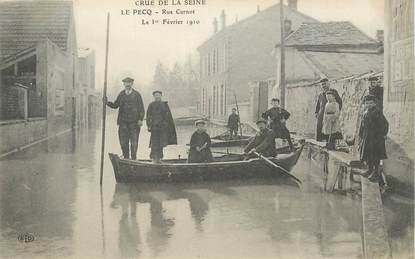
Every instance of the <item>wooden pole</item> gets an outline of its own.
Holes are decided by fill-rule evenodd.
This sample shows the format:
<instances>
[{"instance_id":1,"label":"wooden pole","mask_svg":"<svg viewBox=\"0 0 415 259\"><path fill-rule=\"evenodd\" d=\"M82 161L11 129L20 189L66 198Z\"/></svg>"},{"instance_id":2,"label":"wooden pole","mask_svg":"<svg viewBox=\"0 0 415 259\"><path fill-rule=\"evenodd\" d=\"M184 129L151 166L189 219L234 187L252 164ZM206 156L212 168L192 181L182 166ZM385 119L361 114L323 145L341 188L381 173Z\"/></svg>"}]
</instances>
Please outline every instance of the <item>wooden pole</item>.
<instances>
[{"instance_id":1,"label":"wooden pole","mask_svg":"<svg viewBox=\"0 0 415 259\"><path fill-rule=\"evenodd\" d=\"M105 136L106 130L105 132L106 126L106 102L104 102L103 101L102 114L102 139L101 154L100 175L100 185L102 185L103 181L103 168L104 162L105 142ZM105 72L104 80L103 99L106 101L107 97L107 84L108 64L109 40L109 33L110 17L110 13L108 13L107 16L107 28L106 41Z\"/></svg>"},{"instance_id":2,"label":"wooden pole","mask_svg":"<svg viewBox=\"0 0 415 259\"><path fill-rule=\"evenodd\" d=\"M285 73L285 41L284 20L284 4L283 0L280 0L280 24L281 30L280 28L281 34L281 41L280 50L281 50L280 57L281 55L280 62L280 103L282 108L285 108L285 90L286 86Z\"/></svg>"}]
</instances>

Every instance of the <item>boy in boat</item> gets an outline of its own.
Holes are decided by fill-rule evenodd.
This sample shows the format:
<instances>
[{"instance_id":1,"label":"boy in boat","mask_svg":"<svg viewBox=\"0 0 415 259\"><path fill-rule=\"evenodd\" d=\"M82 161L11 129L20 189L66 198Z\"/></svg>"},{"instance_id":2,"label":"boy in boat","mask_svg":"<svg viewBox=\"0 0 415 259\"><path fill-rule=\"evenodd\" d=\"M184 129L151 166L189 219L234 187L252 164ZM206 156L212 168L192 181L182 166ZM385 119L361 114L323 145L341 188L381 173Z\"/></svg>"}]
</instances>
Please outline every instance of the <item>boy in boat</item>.
<instances>
[{"instance_id":1,"label":"boy in boat","mask_svg":"<svg viewBox=\"0 0 415 259\"><path fill-rule=\"evenodd\" d=\"M284 109L280 107L280 100L276 98L273 98L271 102L272 108L271 108L262 114L262 118L266 120L270 119L270 127L274 132L276 138L286 139L292 152L294 149L291 139L290 133L286 126L286 120L288 120L290 116L290 113Z\"/></svg>"},{"instance_id":2,"label":"boy in boat","mask_svg":"<svg viewBox=\"0 0 415 259\"><path fill-rule=\"evenodd\" d=\"M153 93L154 101L149 104L147 111L146 122L148 130L151 134L150 139L150 146L151 150L150 157L154 163L160 163L163 156L163 148L169 145L173 145L177 144L177 138L176 131L172 115L169 107L167 102L162 101L162 91L154 91Z\"/></svg>"},{"instance_id":3,"label":"boy in boat","mask_svg":"<svg viewBox=\"0 0 415 259\"><path fill-rule=\"evenodd\" d=\"M229 129L230 133L230 138L232 139L234 135L236 137L238 134L238 129L240 121L239 115L235 112L237 112L237 109L235 108L233 108L231 113L228 119L228 125L227 125Z\"/></svg>"},{"instance_id":4,"label":"boy in boat","mask_svg":"<svg viewBox=\"0 0 415 259\"><path fill-rule=\"evenodd\" d=\"M133 89L133 85L134 79L128 77L122 80L125 88L118 96L114 102L110 102L104 97L103 102L111 108L115 109L119 109L118 114L117 123L119 127L119 140L123 155L125 159L131 159L135 160L137 158L138 140L145 112L142 98L139 92Z\"/></svg>"},{"instance_id":5,"label":"boy in boat","mask_svg":"<svg viewBox=\"0 0 415 259\"><path fill-rule=\"evenodd\" d=\"M342 139L343 137L340 128L340 124L339 120L340 114L340 109L339 105L336 101L335 97L335 93L329 89L326 94L327 103L324 110L323 122L323 126L322 130L323 134L328 135L328 140L326 146L328 150L335 150L336 142L337 139Z\"/></svg>"},{"instance_id":6,"label":"boy in boat","mask_svg":"<svg viewBox=\"0 0 415 259\"><path fill-rule=\"evenodd\" d=\"M359 142L360 160L366 162L368 169L366 176L372 181L378 181L380 176L379 171L380 160L383 160L387 158L385 145L385 141L389 128L389 124L380 108L376 105L377 99L374 95L367 95L364 99L365 110L359 130L360 144Z\"/></svg>"},{"instance_id":7,"label":"boy in boat","mask_svg":"<svg viewBox=\"0 0 415 259\"><path fill-rule=\"evenodd\" d=\"M195 124L197 129L191 137L190 144L190 148L188 160L188 163L204 163L213 161L213 157L210 149L211 143L211 139L209 135L206 131L205 124L205 120L198 120Z\"/></svg>"},{"instance_id":8,"label":"boy in boat","mask_svg":"<svg viewBox=\"0 0 415 259\"><path fill-rule=\"evenodd\" d=\"M276 148L275 137L274 132L266 127L267 122L263 119L259 119L256 123L258 127L259 131L250 141L248 145L244 148L244 153L247 159L249 158L256 157L254 153L256 152L266 157L275 157L277 153Z\"/></svg>"}]
</instances>

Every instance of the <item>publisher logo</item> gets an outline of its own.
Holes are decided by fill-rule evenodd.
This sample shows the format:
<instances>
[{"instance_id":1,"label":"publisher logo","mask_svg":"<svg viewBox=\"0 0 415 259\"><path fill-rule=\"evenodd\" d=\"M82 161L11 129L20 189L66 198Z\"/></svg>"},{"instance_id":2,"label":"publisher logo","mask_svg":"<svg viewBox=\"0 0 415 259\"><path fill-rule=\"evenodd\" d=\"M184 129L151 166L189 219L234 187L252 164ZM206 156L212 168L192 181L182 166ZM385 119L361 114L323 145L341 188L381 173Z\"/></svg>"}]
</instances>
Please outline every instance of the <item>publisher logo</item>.
<instances>
[{"instance_id":1,"label":"publisher logo","mask_svg":"<svg viewBox=\"0 0 415 259\"><path fill-rule=\"evenodd\" d=\"M33 242L35 240L34 235L33 235L29 233L25 233L23 234L19 234L18 237L18 241L22 242L27 243Z\"/></svg>"}]
</instances>

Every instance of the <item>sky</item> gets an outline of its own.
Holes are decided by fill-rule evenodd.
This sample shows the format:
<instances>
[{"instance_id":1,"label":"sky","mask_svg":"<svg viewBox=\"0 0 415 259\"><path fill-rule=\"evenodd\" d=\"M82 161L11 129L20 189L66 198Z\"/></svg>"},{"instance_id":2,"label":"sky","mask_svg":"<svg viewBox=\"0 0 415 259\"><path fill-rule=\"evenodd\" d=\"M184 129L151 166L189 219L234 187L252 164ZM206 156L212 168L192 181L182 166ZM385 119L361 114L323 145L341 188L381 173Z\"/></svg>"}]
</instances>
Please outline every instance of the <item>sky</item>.
<instances>
[{"instance_id":1,"label":"sky","mask_svg":"<svg viewBox=\"0 0 415 259\"><path fill-rule=\"evenodd\" d=\"M207 5L194 7L182 6L169 6L165 9L174 10L180 8L184 10L196 9L197 15L188 17L190 19L196 17L201 23L197 25L141 25L141 18L155 18L155 17L131 15L129 16L121 15L121 9L149 9L145 6L135 6L135 0L75 0L75 19L78 45L80 49L90 48L96 51L97 89L101 89L104 79L105 42L106 32L106 15L108 11L111 15L110 24L110 39L108 75L110 84L117 84L123 76L133 76L139 84L147 85L151 82L156 64L160 61L170 67L176 62L182 62L187 59L189 55L197 55L197 48L200 44L213 35L213 19L219 16L223 8L227 15L227 25L235 22L236 17L241 20L256 13L258 6L262 10L272 5L279 3L279 0L205 0ZM298 0L298 10L320 21L350 21L370 36L375 37L376 30L383 29L384 23L384 0ZM162 8L157 5L151 9L161 11ZM168 16L172 20L176 16Z\"/></svg>"}]
</instances>

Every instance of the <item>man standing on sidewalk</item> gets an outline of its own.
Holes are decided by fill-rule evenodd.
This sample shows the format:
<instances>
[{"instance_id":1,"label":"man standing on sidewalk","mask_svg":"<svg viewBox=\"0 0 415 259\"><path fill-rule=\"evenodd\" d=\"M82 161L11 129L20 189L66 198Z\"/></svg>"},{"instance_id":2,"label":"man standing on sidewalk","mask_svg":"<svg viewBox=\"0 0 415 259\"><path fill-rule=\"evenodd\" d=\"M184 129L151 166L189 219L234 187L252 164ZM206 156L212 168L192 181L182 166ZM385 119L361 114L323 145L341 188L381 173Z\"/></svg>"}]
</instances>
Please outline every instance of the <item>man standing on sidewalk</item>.
<instances>
[{"instance_id":1,"label":"man standing on sidewalk","mask_svg":"<svg viewBox=\"0 0 415 259\"><path fill-rule=\"evenodd\" d=\"M108 102L105 98L104 101L110 108L119 109L118 114L117 123L119 127L119 139L124 158L136 160L137 158L137 153L139 136L145 113L144 106L140 93L133 88L134 79L128 77L123 80L123 82L125 89L121 91L117 98L114 102Z\"/></svg>"}]
</instances>

